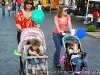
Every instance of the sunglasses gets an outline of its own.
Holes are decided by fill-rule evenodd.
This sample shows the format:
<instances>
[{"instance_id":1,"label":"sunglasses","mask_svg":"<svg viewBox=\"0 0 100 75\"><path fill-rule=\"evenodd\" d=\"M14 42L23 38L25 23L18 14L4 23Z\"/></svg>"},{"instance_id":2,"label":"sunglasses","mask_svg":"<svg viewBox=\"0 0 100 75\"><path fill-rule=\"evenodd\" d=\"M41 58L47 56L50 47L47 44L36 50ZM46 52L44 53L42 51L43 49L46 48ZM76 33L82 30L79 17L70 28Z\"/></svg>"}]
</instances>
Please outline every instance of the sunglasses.
<instances>
[{"instance_id":1,"label":"sunglasses","mask_svg":"<svg viewBox=\"0 0 100 75\"><path fill-rule=\"evenodd\" d=\"M28 4L32 5L34 3L27 3L29 2L25 3Z\"/></svg>"},{"instance_id":2,"label":"sunglasses","mask_svg":"<svg viewBox=\"0 0 100 75\"><path fill-rule=\"evenodd\" d=\"M67 8L66 10L62 10L65 12L67 12Z\"/></svg>"}]
</instances>

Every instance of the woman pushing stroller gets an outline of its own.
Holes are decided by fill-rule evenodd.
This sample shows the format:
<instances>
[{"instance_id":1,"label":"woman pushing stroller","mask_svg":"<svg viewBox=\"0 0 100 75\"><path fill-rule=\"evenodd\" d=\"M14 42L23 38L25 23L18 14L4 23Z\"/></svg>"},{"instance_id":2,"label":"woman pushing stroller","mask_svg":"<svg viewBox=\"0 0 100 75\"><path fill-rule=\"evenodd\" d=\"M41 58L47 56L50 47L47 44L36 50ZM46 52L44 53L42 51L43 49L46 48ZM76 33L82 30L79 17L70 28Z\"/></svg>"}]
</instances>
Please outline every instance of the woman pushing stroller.
<instances>
[{"instance_id":1,"label":"woman pushing stroller","mask_svg":"<svg viewBox=\"0 0 100 75\"><path fill-rule=\"evenodd\" d=\"M55 45L56 51L55 49L54 58L54 64L57 68L61 68L60 61L59 62L60 56L61 48L63 44L62 42L62 38L60 34L61 33L62 33L68 29L68 27L71 32L72 27L71 20L70 16L67 14L67 10L66 7L59 7L57 14L54 18L54 22L55 24L53 30L53 38Z\"/></svg>"},{"instance_id":2,"label":"woman pushing stroller","mask_svg":"<svg viewBox=\"0 0 100 75\"><path fill-rule=\"evenodd\" d=\"M17 30L17 35L18 45L20 41L20 37L23 30L27 28L34 28L32 27L36 28L40 28L40 24L34 24L36 23L32 21L32 17L31 16L32 12L34 9L33 0L25 0L24 3L24 9L21 9L17 14L15 19ZM20 71L22 72L23 68L22 64L23 66L21 56L20 58Z\"/></svg>"},{"instance_id":3,"label":"woman pushing stroller","mask_svg":"<svg viewBox=\"0 0 100 75\"><path fill-rule=\"evenodd\" d=\"M76 64L74 71L75 73L79 74L81 69L81 63L83 63L84 67L84 71L87 73L91 72L90 71L88 68L88 64L85 58L82 58L81 55L82 54L80 50L79 45L77 42L72 42L74 41L70 42L69 49L69 54L71 54L71 61Z\"/></svg>"}]
</instances>

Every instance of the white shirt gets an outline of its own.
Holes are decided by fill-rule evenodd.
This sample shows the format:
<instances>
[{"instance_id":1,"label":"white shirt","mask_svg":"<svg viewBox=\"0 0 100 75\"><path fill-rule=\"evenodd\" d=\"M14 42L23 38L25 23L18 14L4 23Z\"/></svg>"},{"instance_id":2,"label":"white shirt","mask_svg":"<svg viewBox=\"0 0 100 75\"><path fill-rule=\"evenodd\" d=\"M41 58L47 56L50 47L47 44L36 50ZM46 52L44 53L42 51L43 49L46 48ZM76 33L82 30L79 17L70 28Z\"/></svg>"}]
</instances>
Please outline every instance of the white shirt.
<instances>
[{"instance_id":1,"label":"white shirt","mask_svg":"<svg viewBox=\"0 0 100 75\"><path fill-rule=\"evenodd\" d=\"M69 49L69 54L74 53L78 53L78 50L74 52L72 49ZM71 58L71 60L80 56L77 54L76 55L72 55Z\"/></svg>"}]
</instances>

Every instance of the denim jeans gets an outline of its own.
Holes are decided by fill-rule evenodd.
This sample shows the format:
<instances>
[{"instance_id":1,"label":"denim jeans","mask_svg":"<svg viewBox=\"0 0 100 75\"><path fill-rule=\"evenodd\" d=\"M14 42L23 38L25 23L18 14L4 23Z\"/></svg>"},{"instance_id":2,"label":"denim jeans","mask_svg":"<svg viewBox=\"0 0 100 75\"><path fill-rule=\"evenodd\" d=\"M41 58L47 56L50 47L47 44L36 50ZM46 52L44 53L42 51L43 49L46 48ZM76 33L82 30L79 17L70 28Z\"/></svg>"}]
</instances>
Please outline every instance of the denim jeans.
<instances>
[{"instance_id":1,"label":"denim jeans","mask_svg":"<svg viewBox=\"0 0 100 75\"><path fill-rule=\"evenodd\" d=\"M86 59L85 58L81 58L77 57L77 58L72 59L72 63L73 61L76 65L75 70L80 70L80 67L82 63L84 64L84 68L88 68L88 64Z\"/></svg>"},{"instance_id":2,"label":"denim jeans","mask_svg":"<svg viewBox=\"0 0 100 75\"><path fill-rule=\"evenodd\" d=\"M53 33L53 38L55 45L56 51L55 49L54 58L54 64L57 65L61 63L59 61L60 57L60 53L62 45L62 40L61 36L55 33Z\"/></svg>"},{"instance_id":3,"label":"denim jeans","mask_svg":"<svg viewBox=\"0 0 100 75\"><path fill-rule=\"evenodd\" d=\"M18 4L18 12L20 9L21 4Z\"/></svg>"},{"instance_id":4,"label":"denim jeans","mask_svg":"<svg viewBox=\"0 0 100 75\"><path fill-rule=\"evenodd\" d=\"M97 26L97 22L98 18L93 17L93 25Z\"/></svg>"},{"instance_id":5,"label":"denim jeans","mask_svg":"<svg viewBox=\"0 0 100 75\"><path fill-rule=\"evenodd\" d=\"M16 13L16 4L14 3L12 3L12 11L15 11Z\"/></svg>"},{"instance_id":6,"label":"denim jeans","mask_svg":"<svg viewBox=\"0 0 100 75\"><path fill-rule=\"evenodd\" d=\"M75 70L80 70L80 67L82 62L80 58L78 57L73 59L72 58L72 63L73 61L76 65Z\"/></svg>"},{"instance_id":7,"label":"denim jeans","mask_svg":"<svg viewBox=\"0 0 100 75\"><path fill-rule=\"evenodd\" d=\"M2 15L5 15L5 6L2 6Z\"/></svg>"},{"instance_id":8,"label":"denim jeans","mask_svg":"<svg viewBox=\"0 0 100 75\"><path fill-rule=\"evenodd\" d=\"M8 10L8 14L10 15L10 10Z\"/></svg>"},{"instance_id":9,"label":"denim jeans","mask_svg":"<svg viewBox=\"0 0 100 75\"><path fill-rule=\"evenodd\" d=\"M84 68L88 68L88 64L86 59L84 58L80 58L83 64L84 64Z\"/></svg>"},{"instance_id":10,"label":"denim jeans","mask_svg":"<svg viewBox=\"0 0 100 75\"><path fill-rule=\"evenodd\" d=\"M44 65L43 61L41 60L36 59L39 61L37 62L33 59L31 60L30 61L30 62L32 66L33 67L37 67L37 65Z\"/></svg>"}]
</instances>

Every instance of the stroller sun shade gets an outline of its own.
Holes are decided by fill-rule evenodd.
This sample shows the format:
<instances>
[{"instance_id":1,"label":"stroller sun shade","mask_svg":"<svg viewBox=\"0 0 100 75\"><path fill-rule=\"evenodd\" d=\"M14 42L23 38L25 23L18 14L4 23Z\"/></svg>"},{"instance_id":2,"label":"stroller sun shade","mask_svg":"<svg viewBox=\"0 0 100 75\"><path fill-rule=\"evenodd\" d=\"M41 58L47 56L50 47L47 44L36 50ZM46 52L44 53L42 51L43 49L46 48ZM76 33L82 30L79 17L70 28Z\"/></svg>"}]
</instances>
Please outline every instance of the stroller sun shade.
<instances>
[{"instance_id":1,"label":"stroller sun shade","mask_svg":"<svg viewBox=\"0 0 100 75\"><path fill-rule=\"evenodd\" d=\"M62 40L64 46L64 48L66 43L66 47L68 47L70 43L70 42L74 41L72 42L78 42L79 46L81 46L81 44L79 40L76 36L75 36L68 35L64 36Z\"/></svg>"},{"instance_id":2,"label":"stroller sun shade","mask_svg":"<svg viewBox=\"0 0 100 75\"><path fill-rule=\"evenodd\" d=\"M40 40L41 42L42 48L43 46L43 50L45 53L46 49L46 46L44 33L39 29L37 28L26 28L28 29L24 29L24 30L21 34L20 42L18 46L18 52L21 52L23 50L24 46L22 45L27 45L27 42L32 38L36 38Z\"/></svg>"},{"instance_id":3,"label":"stroller sun shade","mask_svg":"<svg viewBox=\"0 0 100 75\"><path fill-rule=\"evenodd\" d=\"M70 43L72 41L80 43L79 42L79 41L77 37L73 36L65 36L63 39L64 43Z\"/></svg>"}]
</instances>

